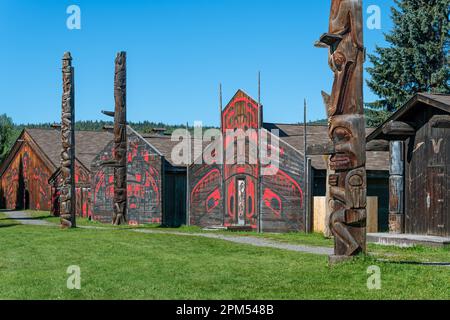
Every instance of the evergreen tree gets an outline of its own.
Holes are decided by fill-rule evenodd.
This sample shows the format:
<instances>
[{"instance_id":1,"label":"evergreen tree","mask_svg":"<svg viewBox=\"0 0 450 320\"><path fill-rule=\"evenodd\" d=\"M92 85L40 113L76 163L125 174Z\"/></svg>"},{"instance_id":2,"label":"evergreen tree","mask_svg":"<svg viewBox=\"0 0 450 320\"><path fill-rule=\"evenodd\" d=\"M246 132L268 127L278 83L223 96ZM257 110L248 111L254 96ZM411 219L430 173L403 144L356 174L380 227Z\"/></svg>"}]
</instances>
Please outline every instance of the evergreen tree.
<instances>
[{"instance_id":1,"label":"evergreen tree","mask_svg":"<svg viewBox=\"0 0 450 320\"><path fill-rule=\"evenodd\" d=\"M388 117L390 113L395 111L400 107L413 95L419 92L450 93L450 60L449 55L450 39L449 35L450 25L449 19L450 9L450 0L395 0L397 7L391 8L394 26L391 33L385 35L386 41L392 45L387 48L377 47L374 55L369 55L369 59L373 66L366 69L372 77L367 82L370 89L382 99L366 105L371 109L366 113L371 124L378 124Z\"/></svg>"},{"instance_id":2,"label":"evergreen tree","mask_svg":"<svg viewBox=\"0 0 450 320\"><path fill-rule=\"evenodd\" d=\"M0 163L3 161L9 151L14 131L14 126L12 120L5 114L1 115L0 116Z\"/></svg>"}]
</instances>

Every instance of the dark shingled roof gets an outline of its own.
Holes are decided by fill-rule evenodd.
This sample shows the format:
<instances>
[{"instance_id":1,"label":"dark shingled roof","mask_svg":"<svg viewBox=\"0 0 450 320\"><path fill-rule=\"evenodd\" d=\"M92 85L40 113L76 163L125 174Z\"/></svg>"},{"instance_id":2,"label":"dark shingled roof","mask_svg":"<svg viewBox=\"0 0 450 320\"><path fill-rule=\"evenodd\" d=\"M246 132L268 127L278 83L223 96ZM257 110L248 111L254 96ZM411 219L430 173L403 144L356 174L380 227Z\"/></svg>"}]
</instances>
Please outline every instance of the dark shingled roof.
<instances>
[{"instance_id":1,"label":"dark shingled roof","mask_svg":"<svg viewBox=\"0 0 450 320\"><path fill-rule=\"evenodd\" d=\"M178 165L173 162L171 156L173 148L181 142L179 141L171 141L171 136L163 135L151 135L145 134L147 135L143 135L144 139L151 145L160 152L171 165L175 167L186 167L186 164ZM194 144L194 140L192 137L191 144L192 154L193 156ZM212 142L203 142L203 150Z\"/></svg>"},{"instance_id":2,"label":"dark shingled roof","mask_svg":"<svg viewBox=\"0 0 450 320\"><path fill-rule=\"evenodd\" d=\"M264 128L270 131L272 129L278 129L281 140L287 143L302 153L304 144L303 135L303 125L293 124L281 124L265 123ZM161 153L171 165L176 166L171 159L171 155L172 149L179 143L178 141L172 142L170 136L154 135L144 135L145 140ZM375 171L389 171L389 152L367 152L367 169ZM323 144L328 142L328 127L321 125L307 125L307 134L308 144ZM323 156L309 156L312 160L312 166L317 170L326 170L326 163ZM203 148L205 149L210 143L208 142L203 142ZM367 135L375 129L369 128L366 129Z\"/></svg>"},{"instance_id":3,"label":"dark shingled roof","mask_svg":"<svg viewBox=\"0 0 450 320\"><path fill-rule=\"evenodd\" d=\"M287 143L302 153L304 152L304 129L303 125L297 124L284 124L264 123L264 126L267 130L278 129L281 140ZM367 161L366 166L367 170L380 171L389 171L389 152L367 152ZM322 125L307 125L307 145L318 144L324 144L329 141L328 132L328 126ZM326 170L326 163L323 156L313 155L315 156L309 156L312 161L312 167L317 170ZM375 129L371 128L366 128L366 135L370 134Z\"/></svg>"},{"instance_id":4,"label":"dark shingled roof","mask_svg":"<svg viewBox=\"0 0 450 320\"><path fill-rule=\"evenodd\" d=\"M80 131L76 131L75 135L76 143L76 158L81 164L89 170L91 162L94 158L113 138L113 134L108 132ZM57 169L60 165L61 139L60 130L58 129L24 129L54 165Z\"/></svg>"}]
</instances>

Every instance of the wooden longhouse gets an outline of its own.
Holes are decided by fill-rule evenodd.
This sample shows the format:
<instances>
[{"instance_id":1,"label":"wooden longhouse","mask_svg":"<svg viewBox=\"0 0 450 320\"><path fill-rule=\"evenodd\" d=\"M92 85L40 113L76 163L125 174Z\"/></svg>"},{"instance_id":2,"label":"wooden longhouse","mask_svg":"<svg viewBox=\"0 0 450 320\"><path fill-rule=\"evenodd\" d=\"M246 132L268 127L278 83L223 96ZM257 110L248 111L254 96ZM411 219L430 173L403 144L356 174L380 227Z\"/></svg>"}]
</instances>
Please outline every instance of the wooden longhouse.
<instances>
[{"instance_id":1,"label":"wooden longhouse","mask_svg":"<svg viewBox=\"0 0 450 320\"><path fill-rule=\"evenodd\" d=\"M421 93L414 96L408 102L367 137L368 142L383 141L389 141L391 155L390 174L390 233L403 233L419 235L442 236L450 236L450 95Z\"/></svg>"}]
</instances>

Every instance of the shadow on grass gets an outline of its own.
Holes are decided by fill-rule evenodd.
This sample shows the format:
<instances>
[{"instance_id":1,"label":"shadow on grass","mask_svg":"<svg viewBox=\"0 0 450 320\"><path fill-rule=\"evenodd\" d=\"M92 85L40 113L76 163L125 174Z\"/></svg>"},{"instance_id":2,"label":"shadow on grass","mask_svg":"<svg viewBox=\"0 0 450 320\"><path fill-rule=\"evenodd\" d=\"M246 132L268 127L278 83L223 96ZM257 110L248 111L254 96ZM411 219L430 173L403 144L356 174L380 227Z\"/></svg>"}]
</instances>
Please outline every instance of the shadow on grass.
<instances>
[{"instance_id":1,"label":"shadow on grass","mask_svg":"<svg viewBox=\"0 0 450 320\"><path fill-rule=\"evenodd\" d=\"M2 228L15 227L20 225L21 224L11 223L8 223L4 224L0 224L0 229ZM0 219L0 220L4 220L2 219Z\"/></svg>"},{"instance_id":2,"label":"shadow on grass","mask_svg":"<svg viewBox=\"0 0 450 320\"><path fill-rule=\"evenodd\" d=\"M430 262L410 261L394 261L382 259L380 259L376 260L385 263L403 265L409 265L428 266L439 266L450 267L450 262Z\"/></svg>"}]
</instances>

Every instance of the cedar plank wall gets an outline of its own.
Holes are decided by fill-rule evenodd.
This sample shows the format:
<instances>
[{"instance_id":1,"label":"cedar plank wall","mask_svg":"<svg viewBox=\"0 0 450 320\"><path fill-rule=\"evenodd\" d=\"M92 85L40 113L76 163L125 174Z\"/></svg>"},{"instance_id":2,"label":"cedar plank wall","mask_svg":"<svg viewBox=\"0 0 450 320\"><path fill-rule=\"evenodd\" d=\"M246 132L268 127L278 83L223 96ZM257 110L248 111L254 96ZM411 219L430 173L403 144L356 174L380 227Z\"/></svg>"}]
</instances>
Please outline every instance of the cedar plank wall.
<instances>
[{"instance_id":1,"label":"cedar plank wall","mask_svg":"<svg viewBox=\"0 0 450 320\"><path fill-rule=\"evenodd\" d=\"M91 179L89 172L82 166L77 162L75 168L75 174L76 196L76 213L77 215L85 218L91 216L91 201L90 197L91 191L90 185Z\"/></svg>"},{"instance_id":2,"label":"cedar plank wall","mask_svg":"<svg viewBox=\"0 0 450 320\"><path fill-rule=\"evenodd\" d=\"M265 232L282 232L305 231L304 216L304 198L305 182L303 178L305 176L304 171L304 156L284 142L279 139L279 169L276 175L272 176L269 175L261 176L261 191L260 205L262 217L262 230Z\"/></svg>"},{"instance_id":3,"label":"cedar plank wall","mask_svg":"<svg viewBox=\"0 0 450 320\"><path fill-rule=\"evenodd\" d=\"M222 225L223 223L223 203L222 180L222 173L221 166L217 165L198 164L194 164L189 167L189 210L190 224L203 227Z\"/></svg>"},{"instance_id":4,"label":"cedar plank wall","mask_svg":"<svg viewBox=\"0 0 450 320\"><path fill-rule=\"evenodd\" d=\"M18 151L7 169L1 178L0 189L0 201L5 208L12 210L18 208L24 209L17 203L19 198L25 203L25 190L27 190L29 195L29 209L49 211L51 206L51 188L47 181L52 173L36 152L25 141ZM27 134L22 138L26 141L30 139ZM20 191L19 185L23 186Z\"/></svg>"},{"instance_id":5,"label":"cedar plank wall","mask_svg":"<svg viewBox=\"0 0 450 320\"><path fill-rule=\"evenodd\" d=\"M406 164L405 168L406 190L405 232L408 233L426 235L449 236L450 232L449 218L450 214L450 179L449 175L450 159L450 129L440 128L432 128L429 122L431 116L442 113L433 108L426 108L426 111L418 113L413 121L420 126L415 135L406 141Z\"/></svg>"},{"instance_id":6,"label":"cedar plank wall","mask_svg":"<svg viewBox=\"0 0 450 320\"><path fill-rule=\"evenodd\" d=\"M87 217L91 216L91 193L90 188L91 178L89 173L77 160L75 165L76 203L76 215L82 217ZM59 215L59 188L62 184L60 171L56 177L57 178L52 178L52 205L51 210L52 214L56 216Z\"/></svg>"},{"instance_id":7,"label":"cedar plank wall","mask_svg":"<svg viewBox=\"0 0 450 320\"><path fill-rule=\"evenodd\" d=\"M233 158L234 164L224 163L224 188L224 227L233 226L239 224L239 206L238 201L239 193L238 187L241 180L244 184L245 190L241 190L240 194L245 198L241 203L241 211L242 215L241 219L245 221L245 225L257 230L258 226L257 198L258 196L258 168L257 164L251 164L249 160L250 156L250 146L256 149L258 141L258 135L256 131L259 129L258 116L259 110L257 102L240 89L238 91L224 109L222 113L222 122L223 126L222 130L224 138L224 146L225 158L231 153L230 151L234 148ZM248 129L255 129L254 134L250 134L245 139L245 164L238 164L238 144L237 139L226 135L227 131L237 130L235 129L242 129L246 134Z\"/></svg>"},{"instance_id":8,"label":"cedar plank wall","mask_svg":"<svg viewBox=\"0 0 450 320\"><path fill-rule=\"evenodd\" d=\"M129 128L127 129L128 139L127 164L127 183L128 205L127 219L129 224L161 223L162 217L162 167L163 163L162 158L144 139ZM96 156L92 163L91 171L92 175L92 187L91 191L92 203L92 216L94 220L100 221L106 223L111 223L113 210L114 181L113 176L113 169L109 167L102 167L100 162L112 159L113 147L113 142L110 142L100 154Z\"/></svg>"},{"instance_id":9,"label":"cedar plank wall","mask_svg":"<svg viewBox=\"0 0 450 320\"><path fill-rule=\"evenodd\" d=\"M257 134L246 138L246 164L226 164L223 173L221 165L192 165L189 169L190 225L206 226L221 225L228 226L238 224L236 199L237 195L237 184L239 180L245 180L245 225L258 229L257 203L262 213L262 227L264 232L277 232L304 231L303 210L303 198L304 183L301 179L304 175L303 156L283 141L279 141L280 153L279 172L274 176L261 177L261 187L259 193L257 184L258 166L248 163L249 157L248 151L250 144L256 145L258 140ZM222 118L224 129L237 129L258 128L258 107L256 102L243 92L239 90L223 111ZM236 142L231 139L224 139L224 153L234 143L234 157L236 160Z\"/></svg>"}]
</instances>

